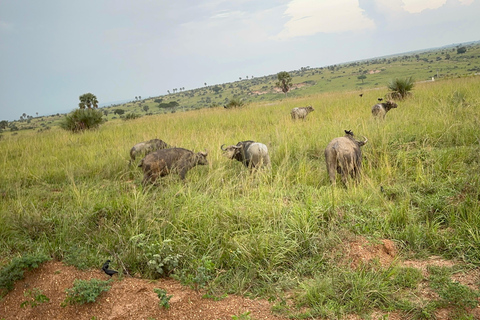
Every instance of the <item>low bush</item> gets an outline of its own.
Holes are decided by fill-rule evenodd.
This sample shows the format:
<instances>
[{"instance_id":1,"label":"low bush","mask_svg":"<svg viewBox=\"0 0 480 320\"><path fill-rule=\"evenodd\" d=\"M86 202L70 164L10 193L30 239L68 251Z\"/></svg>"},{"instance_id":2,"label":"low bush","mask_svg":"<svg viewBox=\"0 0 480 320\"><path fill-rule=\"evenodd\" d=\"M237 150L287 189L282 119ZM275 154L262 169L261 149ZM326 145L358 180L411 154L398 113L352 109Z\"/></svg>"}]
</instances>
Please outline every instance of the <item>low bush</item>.
<instances>
[{"instance_id":1,"label":"low bush","mask_svg":"<svg viewBox=\"0 0 480 320\"><path fill-rule=\"evenodd\" d=\"M0 271L0 298L5 296L9 291L13 290L15 281L23 279L25 269L29 270L38 267L42 263L50 259L45 255L39 254L41 255L26 255L18 258L14 258L9 264Z\"/></svg>"},{"instance_id":2,"label":"low bush","mask_svg":"<svg viewBox=\"0 0 480 320\"><path fill-rule=\"evenodd\" d=\"M73 288L66 289L67 296L62 306L66 306L68 304L82 304L95 302L97 298L102 292L107 292L110 288L110 282L113 280L104 281L96 279L87 280L83 280L75 279Z\"/></svg>"},{"instance_id":3,"label":"low bush","mask_svg":"<svg viewBox=\"0 0 480 320\"><path fill-rule=\"evenodd\" d=\"M94 109L77 109L66 116L59 124L61 128L68 131L77 132L81 132L86 130L98 128L104 121L102 112L98 111Z\"/></svg>"}]
</instances>

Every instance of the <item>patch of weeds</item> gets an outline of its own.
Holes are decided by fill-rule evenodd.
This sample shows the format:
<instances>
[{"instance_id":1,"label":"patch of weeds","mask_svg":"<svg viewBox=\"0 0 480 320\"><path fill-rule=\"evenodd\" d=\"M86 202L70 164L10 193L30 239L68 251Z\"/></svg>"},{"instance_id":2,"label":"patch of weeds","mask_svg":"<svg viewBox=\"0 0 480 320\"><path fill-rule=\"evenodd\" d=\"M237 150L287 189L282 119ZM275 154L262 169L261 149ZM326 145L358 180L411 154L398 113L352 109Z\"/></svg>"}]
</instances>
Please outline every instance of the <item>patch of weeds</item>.
<instances>
[{"instance_id":1,"label":"patch of weeds","mask_svg":"<svg viewBox=\"0 0 480 320\"><path fill-rule=\"evenodd\" d=\"M455 91L452 95L450 101L451 99L451 103L455 106L460 106L462 107L469 106L469 104L467 101L467 95L465 92L459 91Z\"/></svg>"},{"instance_id":2,"label":"patch of weeds","mask_svg":"<svg viewBox=\"0 0 480 320\"><path fill-rule=\"evenodd\" d=\"M100 279L82 280L76 279L74 282L74 287L66 289L67 296L62 305L64 307L68 304L82 304L95 302L97 298L101 293L109 290L111 286L110 284L111 280L106 281L98 280Z\"/></svg>"},{"instance_id":3,"label":"patch of weeds","mask_svg":"<svg viewBox=\"0 0 480 320\"><path fill-rule=\"evenodd\" d=\"M28 290L24 292L24 296L28 298L28 300L24 301L20 304L20 307L23 308L27 306L29 306L33 308L43 303L48 302L51 300L46 296L44 295L40 289L36 288L32 289L34 290Z\"/></svg>"},{"instance_id":4,"label":"patch of weeds","mask_svg":"<svg viewBox=\"0 0 480 320\"><path fill-rule=\"evenodd\" d=\"M157 295L160 301L159 302L160 309L161 308L169 309L170 308L169 301L173 296L174 295L167 295L167 291L163 289L155 288L153 290Z\"/></svg>"},{"instance_id":5,"label":"patch of weeds","mask_svg":"<svg viewBox=\"0 0 480 320\"><path fill-rule=\"evenodd\" d=\"M408 319L416 320L431 319L436 319L435 312L438 306L436 302L434 300L433 302L429 302L423 305L419 305L412 308L407 312Z\"/></svg>"},{"instance_id":6,"label":"patch of weeds","mask_svg":"<svg viewBox=\"0 0 480 320\"><path fill-rule=\"evenodd\" d=\"M479 297L478 291L474 291L469 288L468 287L457 282L452 281L437 291L440 296L446 304L461 308L474 308L477 306L478 302L477 298Z\"/></svg>"},{"instance_id":7,"label":"patch of weeds","mask_svg":"<svg viewBox=\"0 0 480 320\"><path fill-rule=\"evenodd\" d=\"M374 308L378 308L383 310L394 309L397 305L395 295L397 288L393 285L392 280L395 274L395 268L382 269L377 264L368 264L360 266L356 271L337 269L339 270L333 270L327 274L318 276L311 280L301 283L299 289L300 294L297 298L297 305L300 307L307 307L312 315L327 318L337 318L350 313L364 314L370 311Z\"/></svg>"},{"instance_id":8,"label":"patch of weeds","mask_svg":"<svg viewBox=\"0 0 480 320\"><path fill-rule=\"evenodd\" d=\"M13 290L15 281L23 279L25 269L31 270L38 267L42 263L49 260L48 256L41 254L36 255L27 255L20 257L12 259L12 261L0 271L0 298L4 297L7 293Z\"/></svg>"},{"instance_id":9,"label":"patch of weeds","mask_svg":"<svg viewBox=\"0 0 480 320\"><path fill-rule=\"evenodd\" d=\"M64 254L62 261L67 265L71 265L81 270L86 270L90 267L88 261L88 253L86 249L75 245L69 248Z\"/></svg>"},{"instance_id":10,"label":"patch of weeds","mask_svg":"<svg viewBox=\"0 0 480 320\"><path fill-rule=\"evenodd\" d=\"M184 271L177 275L174 275L173 278L180 281L183 285L190 285L194 290L198 292L201 288L205 288L207 284L211 279L215 271L215 267L212 261L206 256L202 256L201 260L194 260L197 267L194 274L188 273Z\"/></svg>"},{"instance_id":11,"label":"patch of weeds","mask_svg":"<svg viewBox=\"0 0 480 320\"><path fill-rule=\"evenodd\" d=\"M141 250L147 260L147 265L150 271L153 272L153 276L162 277L168 277L178 266L182 255L175 253L171 239L166 239L161 242L156 241L150 242L144 234L140 234L130 238L130 242L134 244L137 248Z\"/></svg>"},{"instance_id":12,"label":"patch of weeds","mask_svg":"<svg viewBox=\"0 0 480 320\"><path fill-rule=\"evenodd\" d=\"M251 318L250 313L252 312L248 311L239 315L233 315L232 318L234 320L251 320L254 318Z\"/></svg>"},{"instance_id":13,"label":"patch of weeds","mask_svg":"<svg viewBox=\"0 0 480 320\"><path fill-rule=\"evenodd\" d=\"M422 279L423 278L422 273L421 271L415 268L405 267L407 268L400 268L394 278L393 283L397 286L403 288L416 288L418 284Z\"/></svg>"},{"instance_id":14,"label":"patch of weeds","mask_svg":"<svg viewBox=\"0 0 480 320\"><path fill-rule=\"evenodd\" d=\"M289 313L289 308L285 299L284 298L280 298L280 301L276 303L272 306L272 312L279 314L286 315L290 314ZM272 300L274 299L269 299L270 302L274 301Z\"/></svg>"},{"instance_id":15,"label":"patch of weeds","mask_svg":"<svg viewBox=\"0 0 480 320\"><path fill-rule=\"evenodd\" d=\"M430 275L429 279L431 288L440 296L441 300L438 302L441 307L454 307L453 313L457 314L457 318L461 316L466 316L466 308L475 308L478 304L478 298L480 295L479 291L473 290L457 282L451 280L452 270L451 268L433 266L429 266L428 269Z\"/></svg>"}]
</instances>

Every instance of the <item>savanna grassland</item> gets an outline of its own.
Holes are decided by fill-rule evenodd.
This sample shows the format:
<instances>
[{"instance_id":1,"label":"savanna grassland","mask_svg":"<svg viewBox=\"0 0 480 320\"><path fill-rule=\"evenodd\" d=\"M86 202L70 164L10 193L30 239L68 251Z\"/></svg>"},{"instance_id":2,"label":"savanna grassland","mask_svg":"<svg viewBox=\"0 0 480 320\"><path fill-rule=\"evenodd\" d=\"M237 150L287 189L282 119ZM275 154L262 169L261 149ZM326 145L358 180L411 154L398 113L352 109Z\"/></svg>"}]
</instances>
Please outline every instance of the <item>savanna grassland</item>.
<instances>
[{"instance_id":1,"label":"savanna grassland","mask_svg":"<svg viewBox=\"0 0 480 320\"><path fill-rule=\"evenodd\" d=\"M429 318L436 309L448 307L460 319L473 319L467 311L477 305L478 285L473 289L450 280L449 275L479 267L480 256L480 77L464 77L416 84L412 95L388 113L384 121L374 121L369 110L386 89L365 90L362 98L354 91L313 94L266 103L254 102L238 109L210 108L188 112L154 115L129 121L109 121L96 130L75 134L56 127L40 133L30 131L0 139L0 249L2 266L19 256L46 256L83 269L99 268L106 259L111 259L117 269L146 278L172 276L185 284L206 289L210 297L233 293L276 300L275 312L300 318L316 316L336 319L351 313L367 315L374 310L395 311L413 318ZM154 138L162 139L171 145L208 153L209 166L197 166L188 172L186 183L174 174L161 179L158 186L141 187L142 173L139 167L128 165L130 149L135 143ZM344 129L352 129L359 139L364 135L370 140L363 148L363 177L357 185L330 187L323 152L330 139L343 135ZM273 167L252 174L238 162L223 157L219 146L249 139L264 142L269 148ZM399 255L392 263L383 266L376 259L353 268L343 248L360 237L374 244L386 239L394 243ZM402 259L424 259L431 256L461 262L461 267L430 270L435 277L429 279L437 297L426 302L413 299L423 278L420 272L399 263ZM311 104L316 110L303 121L291 121L290 109Z\"/></svg>"}]
</instances>

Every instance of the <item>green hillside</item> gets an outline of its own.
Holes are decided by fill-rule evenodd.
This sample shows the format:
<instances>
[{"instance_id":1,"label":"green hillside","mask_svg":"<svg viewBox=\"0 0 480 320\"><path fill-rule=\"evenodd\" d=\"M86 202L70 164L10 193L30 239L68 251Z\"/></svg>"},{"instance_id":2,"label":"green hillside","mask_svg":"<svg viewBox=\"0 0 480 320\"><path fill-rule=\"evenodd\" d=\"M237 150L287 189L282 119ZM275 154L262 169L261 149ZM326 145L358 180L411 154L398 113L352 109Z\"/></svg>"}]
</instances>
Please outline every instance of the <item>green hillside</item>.
<instances>
[{"instance_id":1,"label":"green hillside","mask_svg":"<svg viewBox=\"0 0 480 320\"><path fill-rule=\"evenodd\" d=\"M306 66L298 70L289 71L293 79L294 86L287 95L291 97L300 97L324 92L355 91L359 93L373 89L378 89L378 95L383 96L386 92L386 86L389 81L396 78L412 77L417 82L436 80L475 75L480 73L480 41L472 43L429 50L402 54L317 68ZM208 85L204 87L190 90L176 89L169 90L169 94L146 98L136 97L133 102L101 108L105 115L105 120L112 120L124 118L129 114L140 116L178 112L182 112L225 105L232 99L240 99L246 103L274 101L284 99L284 95L276 86L277 79L275 75L258 77L251 76L238 81L222 84ZM45 130L57 125L64 115L56 114L45 117L34 117L28 114L20 120L10 122L3 131L6 132L26 129ZM457 53L458 49L463 47L467 49L465 53ZM358 77L363 75L367 77L363 80Z\"/></svg>"}]
</instances>

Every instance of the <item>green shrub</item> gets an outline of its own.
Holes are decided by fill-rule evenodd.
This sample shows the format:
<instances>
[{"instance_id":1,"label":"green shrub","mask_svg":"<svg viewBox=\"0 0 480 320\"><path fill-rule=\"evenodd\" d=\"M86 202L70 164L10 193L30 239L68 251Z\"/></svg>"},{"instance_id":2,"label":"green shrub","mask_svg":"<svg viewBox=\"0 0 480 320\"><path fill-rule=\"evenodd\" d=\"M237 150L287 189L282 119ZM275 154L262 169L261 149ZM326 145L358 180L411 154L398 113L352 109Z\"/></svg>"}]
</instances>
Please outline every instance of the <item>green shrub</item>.
<instances>
[{"instance_id":1,"label":"green shrub","mask_svg":"<svg viewBox=\"0 0 480 320\"><path fill-rule=\"evenodd\" d=\"M159 306L162 308L168 309L170 308L169 301L173 296L174 295L167 295L167 291L163 289L155 288L154 287L154 292L158 294L157 295L160 301L159 302Z\"/></svg>"},{"instance_id":2,"label":"green shrub","mask_svg":"<svg viewBox=\"0 0 480 320\"><path fill-rule=\"evenodd\" d=\"M387 88L392 91L389 94L389 98L401 100L404 99L412 93L410 92L413 88L415 83L412 77L407 77L409 78L392 80L388 83Z\"/></svg>"},{"instance_id":3,"label":"green shrub","mask_svg":"<svg viewBox=\"0 0 480 320\"><path fill-rule=\"evenodd\" d=\"M76 279L74 282L74 287L66 289L67 296L62 306L66 306L68 304L82 304L95 302L96 298L103 292L109 291L110 287L110 282L113 280L103 281L98 279L84 280L80 280Z\"/></svg>"},{"instance_id":4,"label":"green shrub","mask_svg":"<svg viewBox=\"0 0 480 320\"><path fill-rule=\"evenodd\" d=\"M235 97L231 99L230 99L228 103L225 106L226 109L235 108L239 108L244 106L245 104L246 103L239 98Z\"/></svg>"},{"instance_id":5,"label":"green shrub","mask_svg":"<svg viewBox=\"0 0 480 320\"><path fill-rule=\"evenodd\" d=\"M14 258L9 264L0 271L0 297L5 296L9 291L13 290L15 281L23 279L25 269L31 269L36 268L42 263L50 259L45 255L40 255L26 255L18 258Z\"/></svg>"},{"instance_id":6,"label":"green shrub","mask_svg":"<svg viewBox=\"0 0 480 320\"><path fill-rule=\"evenodd\" d=\"M76 132L80 132L91 129L94 129L104 122L103 115L100 111L93 109L78 109L65 116L66 117L59 123L60 127L68 131Z\"/></svg>"},{"instance_id":7,"label":"green shrub","mask_svg":"<svg viewBox=\"0 0 480 320\"><path fill-rule=\"evenodd\" d=\"M195 260L196 269L193 275L186 271L182 271L177 275L173 275L172 277L178 280L185 285L189 285L198 292L200 288L205 288L208 283L212 278L213 274L214 276L215 268L214 264L207 256L202 256L202 258Z\"/></svg>"},{"instance_id":8,"label":"green shrub","mask_svg":"<svg viewBox=\"0 0 480 320\"><path fill-rule=\"evenodd\" d=\"M134 113L130 113L128 114L124 117L123 118L124 121L131 120L133 120L141 117L141 115Z\"/></svg>"},{"instance_id":9,"label":"green shrub","mask_svg":"<svg viewBox=\"0 0 480 320\"><path fill-rule=\"evenodd\" d=\"M141 260L145 262L148 268L146 271L155 278L169 276L179 264L179 262L182 256L176 253L172 244L172 240L168 239L164 239L162 242L156 241L149 241L144 233L131 237L130 241L136 248L140 250L142 258Z\"/></svg>"},{"instance_id":10,"label":"green shrub","mask_svg":"<svg viewBox=\"0 0 480 320\"><path fill-rule=\"evenodd\" d=\"M28 298L28 300L24 301L20 304L20 307L23 308L27 306L28 305L33 308L43 303L48 302L51 300L41 292L43 291L37 288L32 289L34 290L27 290L24 294L24 296Z\"/></svg>"}]
</instances>

